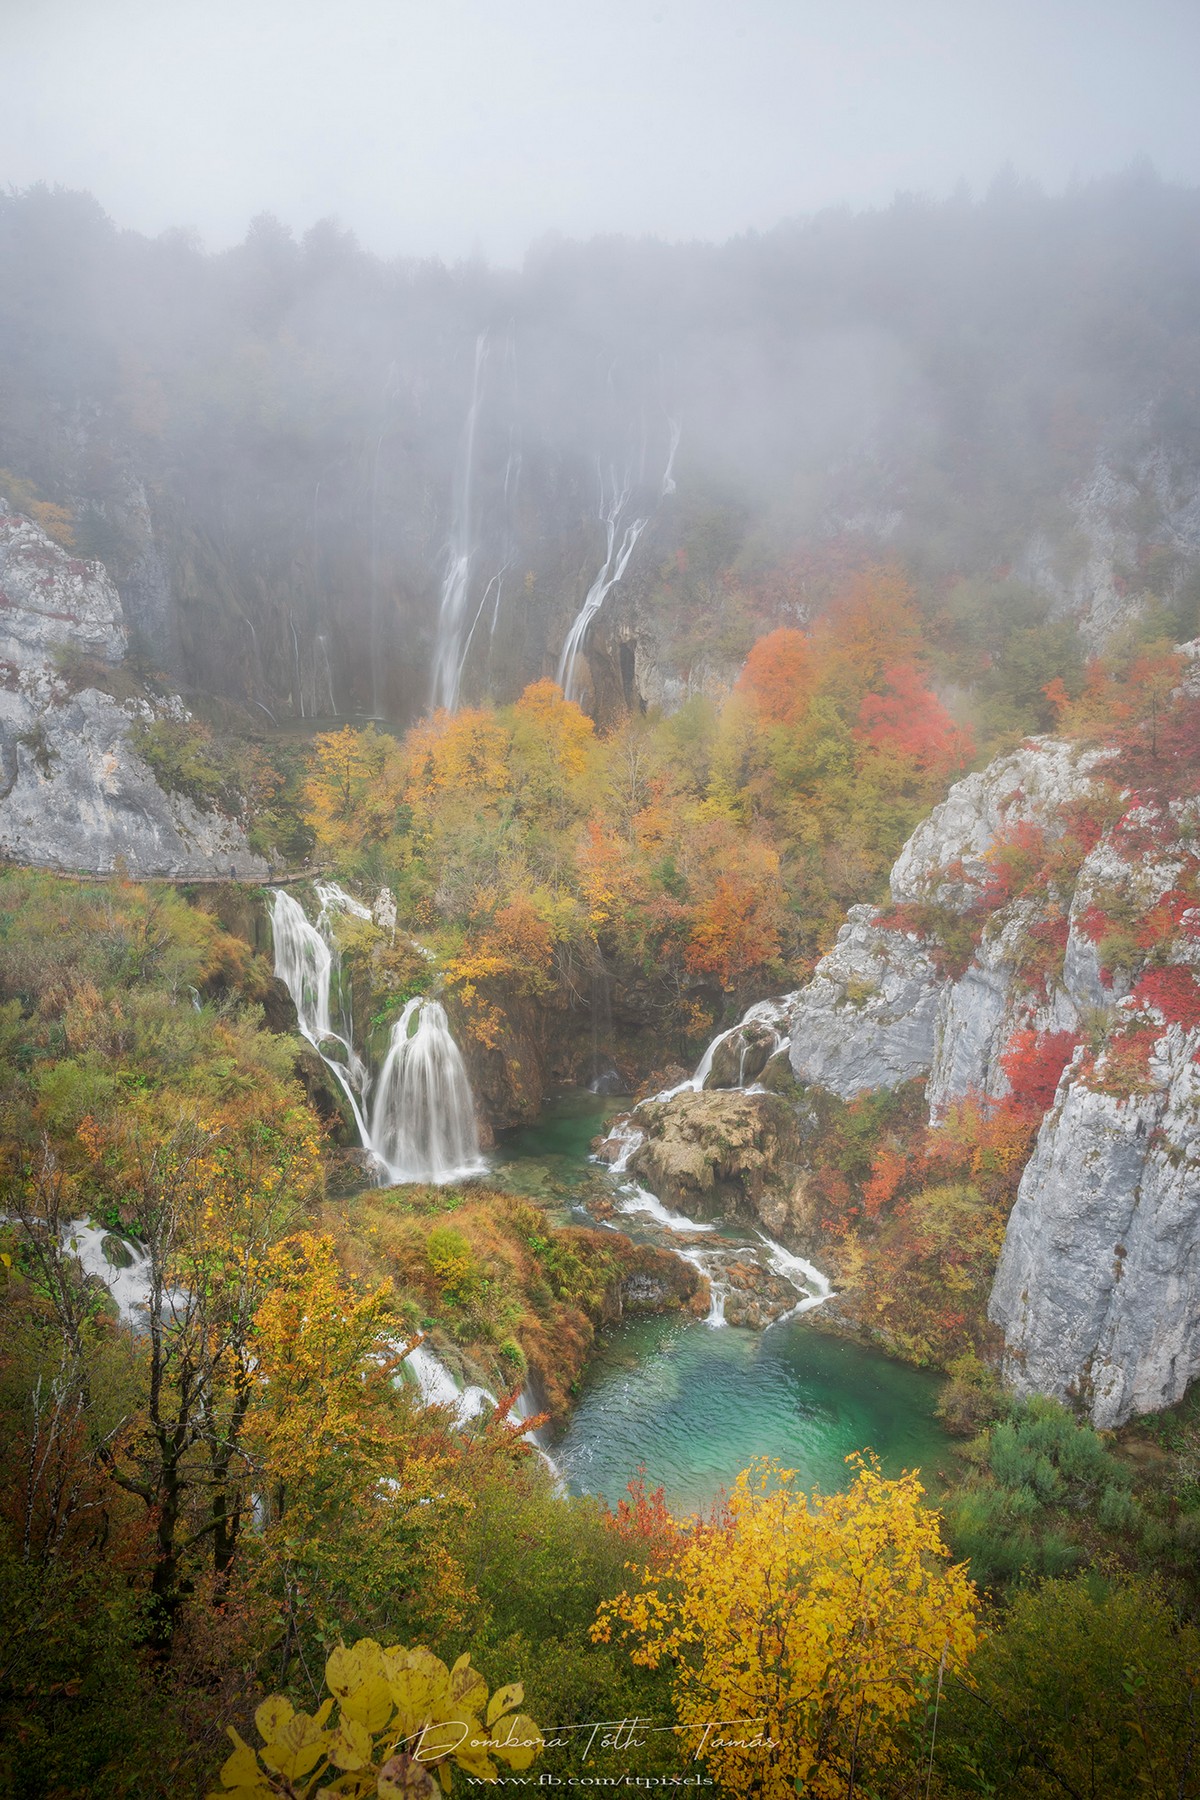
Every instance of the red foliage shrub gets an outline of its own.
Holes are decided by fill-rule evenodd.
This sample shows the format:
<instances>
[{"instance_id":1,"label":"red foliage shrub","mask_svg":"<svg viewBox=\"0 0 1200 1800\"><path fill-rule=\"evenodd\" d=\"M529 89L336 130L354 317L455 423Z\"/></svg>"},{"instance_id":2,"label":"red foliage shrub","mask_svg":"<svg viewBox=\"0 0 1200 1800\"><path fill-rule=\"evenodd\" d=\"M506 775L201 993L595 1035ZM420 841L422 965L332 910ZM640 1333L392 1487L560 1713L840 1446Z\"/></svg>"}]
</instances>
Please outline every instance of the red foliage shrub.
<instances>
[{"instance_id":1,"label":"red foliage shrub","mask_svg":"<svg viewBox=\"0 0 1200 1800\"><path fill-rule=\"evenodd\" d=\"M1001 1058L1001 1066L1012 1090L1002 1104L1009 1110L1042 1116L1052 1105L1062 1072L1071 1058L1079 1041L1077 1035L1071 1032L1039 1033L1032 1030L1022 1030L1015 1033Z\"/></svg>"},{"instance_id":2,"label":"red foliage shrub","mask_svg":"<svg viewBox=\"0 0 1200 1800\"><path fill-rule=\"evenodd\" d=\"M1188 1031L1200 1025L1200 984L1188 968L1178 965L1146 969L1133 989L1133 999L1140 1004L1154 1006L1169 1024L1178 1024Z\"/></svg>"},{"instance_id":3,"label":"red foliage shrub","mask_svg":"<svg viewBox=\"0 0 1200 1800\"><path fill-rule=\"evenodd\" d=\"M1031 822L1025 820L1000 833L986 855L989 871L980 903L988 912L997 910L1027 890L1037 878L1046 860L1046 839L1043 830Z\"/></svg>"}]
</instances>

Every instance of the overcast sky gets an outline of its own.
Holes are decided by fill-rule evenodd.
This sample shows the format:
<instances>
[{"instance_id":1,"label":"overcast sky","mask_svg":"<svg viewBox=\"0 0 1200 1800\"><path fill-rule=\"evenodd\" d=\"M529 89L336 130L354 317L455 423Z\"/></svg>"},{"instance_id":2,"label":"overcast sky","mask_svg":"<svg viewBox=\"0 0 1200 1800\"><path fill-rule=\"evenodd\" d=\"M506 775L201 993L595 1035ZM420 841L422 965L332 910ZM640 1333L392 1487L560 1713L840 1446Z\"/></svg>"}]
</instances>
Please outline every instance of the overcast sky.
<instances>
[{"instance_id":1,"label":"overcast sky","mask_svg":"<svg viewBox=\"0 0 1200 1800\"><path fill-rule=\"evenodd\" d=\"M22 187L39 180L90 189L118 222L153 234L172 226L194 227L213 248L240 240L252 215L273 210L298 232L332 214L377 252L518 261L529 243L553 228L574 236L610 232L718 239L833 204L885 204L898 189L944 195L962 178L978 193L1007 161L1052 188L1148 157L1166 179L1200 180L1200 134L1195 93L1200 64L1200 0L653 0L0 0L0 184Z\"/></svg>"}]
</instances>

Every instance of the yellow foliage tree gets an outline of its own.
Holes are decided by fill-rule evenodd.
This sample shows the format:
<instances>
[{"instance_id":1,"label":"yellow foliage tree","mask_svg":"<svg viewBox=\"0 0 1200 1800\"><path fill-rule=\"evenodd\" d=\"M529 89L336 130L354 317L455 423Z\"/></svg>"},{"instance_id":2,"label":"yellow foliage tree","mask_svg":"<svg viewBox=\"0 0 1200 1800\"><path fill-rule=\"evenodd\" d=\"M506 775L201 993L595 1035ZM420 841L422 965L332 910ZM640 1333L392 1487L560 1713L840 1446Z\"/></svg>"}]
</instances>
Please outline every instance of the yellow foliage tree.
<instances>
[{"instance_id":1,"label":"yellow foliage tree","mask_svg":"<svg viewBox=\"0 0 1200 1800\"><path fill-rule=\"evenodd\" d=\"M975 1592L962 1567L948 1567L937 1514L921 1506L922 1488L914 1472L888 1481L873 1461L858 1460L857 1476L847 1493L809 1497L793 1487L793 1474L764 1459L739 1476L722 1519L693 1531L665 1568L644 1571L642 1588L604 1603L592 1635L608 1642L616 1625L633 1641L632 1660L649 1668L673 1662L675 1710L691 1753L705 1763L720 1792L778 1800L801 1791L815 1800L832 1800L900 1758L905 1726L941 1669L961 1666L976 1644Z\"/></svg>"},{"instance_id":2,"label":"yellow foliage tree","mask_svg":"<svg viewBox=\"0 0 1200 1800\"><path fill-rule=\"evenodd\" d=\"M321 848L340 855L389 835L394 828L401 787L401 751L396 741L370 727L361 731L349 726L315 737L313 756L304 790L305 812Z\"/></svg>"},{"instance_id":3,"label":"yellow foliage tree","mask_svg":"<svg viewBox=\"0 0 1200 1800\"><path fill-rule=\"evenodd\" d=\"M543 1747L542 1736L533 1720L518 1711L524 1697L521 1683L505 1684L489 1697L487 1683L463 1654L450 1669L425 1648L382 1647L370 1638L334 1649L325 1666L329 1697L312 1716L295 1710L285 1696L272 1695L257 1708L256 1725L264 1743L257 1752L231 1727L228 1733L235 1747L221 1770L222 1787L207 1800L268 1800L271 1795L303 1800L315 1795L379 1796L381 1800L433 1800L438 1787L450 1794L456 1766L474 1782L496 1782L499 1763L519 1772L530 1767ZM336 1699L339 1716L330 1719Z\"/></svg>"}]
</instances>

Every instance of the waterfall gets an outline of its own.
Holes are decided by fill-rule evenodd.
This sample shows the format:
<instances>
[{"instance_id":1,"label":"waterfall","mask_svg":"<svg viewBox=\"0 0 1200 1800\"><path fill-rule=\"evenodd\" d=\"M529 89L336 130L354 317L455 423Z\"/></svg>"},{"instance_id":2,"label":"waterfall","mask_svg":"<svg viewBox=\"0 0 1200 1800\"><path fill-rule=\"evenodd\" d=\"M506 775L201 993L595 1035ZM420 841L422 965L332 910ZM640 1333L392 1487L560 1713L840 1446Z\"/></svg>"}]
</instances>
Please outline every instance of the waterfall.
<instances>
[{"instance_id":1,"label":"waterfall","mask_svg":"<svg viewBox=\"0 0 1200 1800\"><path fill-rule=\"evenodd\" d=\"M708 1279L710 1291L710 1306L703 1322L712 1329L726 1328L725 1306L730 1284L719 1278L716 1271L720 1254L694 1250L682 1249L677 1253Z\"/></svg>"},{"instance_id":2,"label":"waterfall","mask_svg":"<svg viewBox=\"0 0 1200 1800\"><path fill-rule=\"evenodd\" d=\"M395 1027L368 1114L369 1073L354 1047L352 1021L347 1022L344 1035L334 1028L331 1017L331 989L337 961L330 920L337 910L370 921L371 911L332 882L314 884L322 909L314 927L296 900L283 889L273 889L271 914L275 949L275 973L285 982L294 1001L301 1033L313 1045L347 1097L363 1148L371 1152L382 1184L419 1181L448 1182L483 1172L469 1078L440 1003L422 998L410 999ZM327 1054L336 1045L344 1056Z\"/></svg>"},{"instance_id":3,"label":"waterfall","mask_svg":"<svg viewBox=\"0 0 1200 1800\"><path fill-rule=\"evenodd\" d=\"M619 1204L619 1210L626 1214L642 1213L648 1215L655 1223L672 1232L708 1232L715 1229L710 1222L690 1220L686 1215L673 1213L654 1195L639 1185L631 1182L623 1185L621 1189L622 1199Z\"/></svg>"},{"instance_id":4,"label":"waterfall","mask_svg":"<svg viewBox=\"0 0 1200 1800\"><path fill-rule=\"evenodd\" d=\"M419 998L410 1000L393 1029L371 1112L371 1146L392 1183L419 1181L445 1182L483 1171L486 1166L481 1158L471 1090L462 1056L450 1032L445 1011L437 1001Z\"/></svg>"},{"instance_id":5,"label":"waterfall","mask_svg":"<svg viewBox=\"0 0 1200 1800\"><path fill-rule=\"evenodd\" d=\"M638 540L648 521L647 517L636 518L625 528L618 548L617 535L631 493L628 476L618 492L615 471L612 476L612 496L606 503L603 479L601 483L600 517L606 531L606 556L600 571L591 585L564 644L557 671L557 680L567 700L577 700L576 665L586 636L609 591L622 579Z\"/></svg>"},{"instance_id":6,"label":"waterfall","mask_svg":"<svg viewBox=\"0 0 1200 1800\"><path fill-rule=\"evenodd\" d=\"M151 1290L150 1258L142 1248L81 1217L64 1225L61 1234L63 1247L77 1259L86 1275L96 1277L104 1284L117 1307L121 1320L136 1332L146 1330ZM167 1290L164 1296L169 1312L173 1312L177 1301L183 1298Z\"/></svg>"},{"instance_id":7,"label":"waterfall","mask_svg":"<svg viewBox=\"0 0 1200 1800\"><path fill-rule=\"evenodd\" d=\"M793 992L753 1004L735 1025L718 1034L707 1047L692 1077L651 1097L655 1102L668 1102L685 1092L703 1092L719 1049L748 1027L769 1027L773 1040L767 1060L788 1042L788 1027L799 993ZM829 1300L834 1291L823 1271L759 1231L758 1237L763 1249L759 1260L797 1291L798 1303L781 1317L791 1319ZM644 1214L659 1228L676 1235L713 1231L713 1225L671 1212L662 1202L632 1179L620 1182L618 1210L626 1215ZM717 1273L722 1252L706 1247L680 1247L677 1253L702 1272L710 1281L710 1309L705 1321L712 1328L724 1327L728 1285ZM609 1166L613 1177L627 1176L631 1159L645 1141L645 1133L636 1122L636 1111L615 1126L608 1141L618 1149ZM742 1042L736 1091L763 1091L744 1084L748 1043Z\"/></svg>"},{"instance_id":8,"label":"waterfall","mask_svg":"<svg viewBox=\"0 0 1200 1800\"><path fill-rule=\"evenodd\" d=\"M495 1395L481 1385L471 1384L461 1389L448 1368L422 1341L406 1354L401 1377L410 1378L417 1387L423 1406L444 1405L452 1410L454 1427L459 1428L499 1404ZM561 1473L542 1441L543 1431L522 1434L551 1474L557 1492L564 1495L566 1488ZM527 1382L512 1405L510 1415L518 1427L541 1410Z\"/></svg>"},{"instance_id":9,"label":"waterfall","mask_svg":"<svg viewBox=\"0 0 1200 1800\"><path fill-rule=\"evenodd\" d=\"M670 433L670 443L667 462L661 485L660 496L666 498L676 492L676 484L673 474L674 463L681 436L681 428L676 420L668 418Z\"/></svg>"},{"instance_id":10,"label":"waterfall","mask_svg":"<svg viewBox=\"0 0 1200 1800\"><path fill-rule=\"evenodd\" d=\"M762 1024L771 1028L775 1038L774 1047L769 1056L777 1053L788 1040L787 1026L798 997L798 991L753 1004L735 1025L718 1034L707 1047L693 1075L685 1081L654 1097L663 1101L685 1091L702 1092L711 1074L715 1057L720 1048L748 1026ZM743 1087L746 1047L743 1043L740 1059L738 1089Z\"/></svg>"},{"instance_id":11,"label":"waterfall","mask_svg":"<svg viewBox=\"0 0 1200 1800\"><path fill-rule=\"evenodd\" d=\"M476 433L482 389L482 376L487 354L487 333L477 337L471 399L463 434L459 468L456 477L456 505L442 585L434 663L432 707L457 710L468 642L464 642L464 628L474 548L472 537L472 499Z\"/></svg>"}]
</instances>

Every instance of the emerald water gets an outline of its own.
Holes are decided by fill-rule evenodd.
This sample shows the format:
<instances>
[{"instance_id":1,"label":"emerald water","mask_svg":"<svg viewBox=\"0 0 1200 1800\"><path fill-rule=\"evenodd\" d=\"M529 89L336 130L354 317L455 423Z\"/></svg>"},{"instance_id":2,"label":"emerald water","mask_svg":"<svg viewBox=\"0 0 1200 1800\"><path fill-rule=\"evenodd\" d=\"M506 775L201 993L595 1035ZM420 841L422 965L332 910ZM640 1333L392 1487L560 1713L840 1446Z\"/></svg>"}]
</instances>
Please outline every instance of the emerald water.
<instances>
[{"instance_id":1,"label":"emerald water","mask_svg":"<svg viewBox=\"0 0 1200 1800\"><path fill-rule=\"evenodd\" d=\"M847 1454L871 1448L888 1474L919 1467L927 1489L938 1490L939 1470L949 1466L949 1443L934 1414L938 1379L815 1327L810 1316L786 1320L761 1332L733 1328L713 1329L702 1322L671 1315L630 1321L605 1334L564 1436L552 1453L571 1491L603 1495L611 1506L624 1495L627 1484L643 1467L648 1487L663 1486L668 1504L677 1514L708 1507L753 1459L764 1455L798 1471L803 1486L834 1490L848 1484ZM578 1092L551 1103L536 1126L508 1134L497 1152L496 1179L568 1214L596 1184L613 1186L606 1173L587 1161L590 1144L622 1103ZM620 1221L638 1232L636 1220Z\"/></svg>"},{"instance_id":2,"label":"emerald water","mask_svg":"<svg viewBox=\"0 0 1200 1800\"><path fill-rule=\"evenodd\" d=\"M572 1491L600 1494L613 1506L643 1465L648 1487L663 1486L669 1508L679 1514L708 1506L756 1456L768 1456L798 1471L803 1486L828 1491L847 1485L847 1454L873 1448L888 1475L918 1466L928 1489L938 1488L938 1468L948 1463L948 1443L934 1416L937 1380L859 1346L825 1335L804 1319L780 1323L761 1333L659 1317L630 1322L609 1333L554 1458Z\"/></svg>"}]
</instances>

